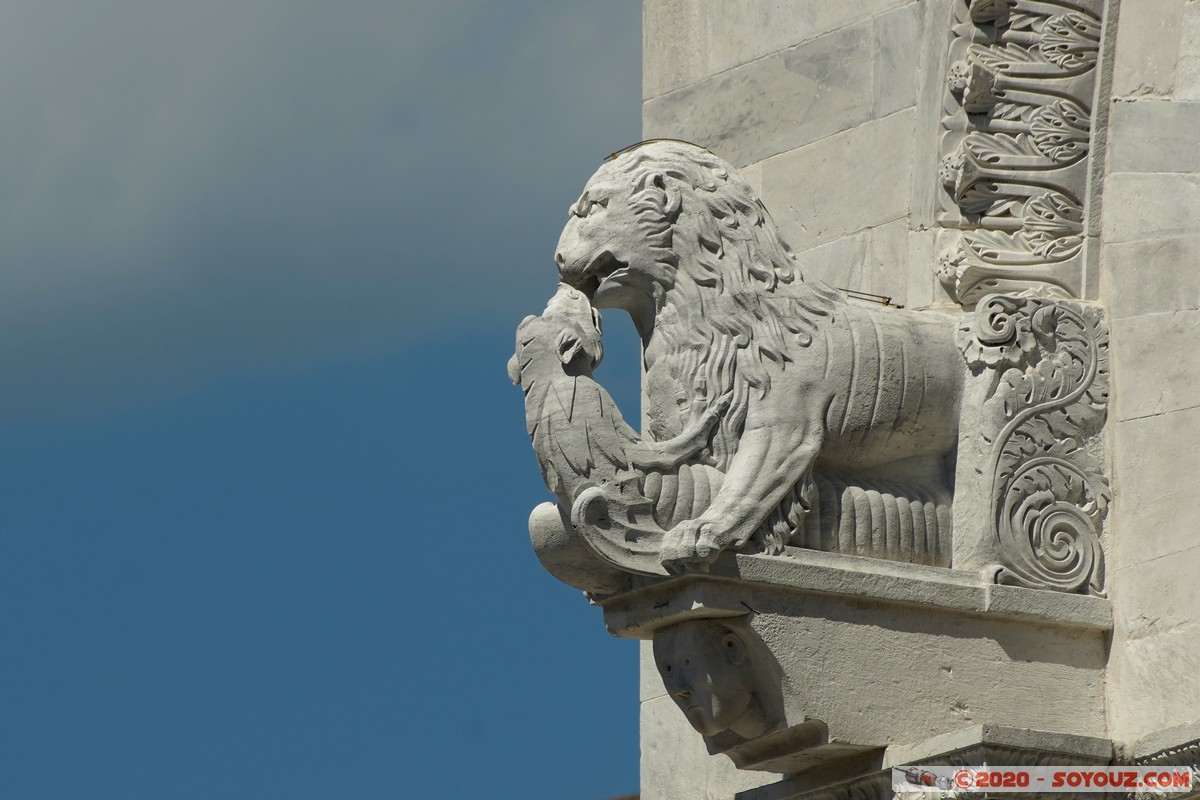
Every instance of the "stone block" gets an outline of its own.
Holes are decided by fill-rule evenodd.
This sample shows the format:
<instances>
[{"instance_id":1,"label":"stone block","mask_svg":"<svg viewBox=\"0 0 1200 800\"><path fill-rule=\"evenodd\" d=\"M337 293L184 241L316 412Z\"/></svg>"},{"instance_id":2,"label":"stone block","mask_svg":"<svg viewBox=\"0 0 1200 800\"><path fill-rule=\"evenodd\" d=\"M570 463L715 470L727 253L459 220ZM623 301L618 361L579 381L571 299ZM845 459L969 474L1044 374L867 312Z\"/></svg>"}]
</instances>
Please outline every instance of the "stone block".
<instances>
[{"instance_id":1,"label":"stone block","mask_svg":"<svg viewBox=\"0 0 1200 800\"><path fill-rule=\"evenodd\" d=\"M1200 328L1200 311L1188 310L1122 319L1113 322L1110 361L1114 386L1113 417L1118 420L1133 419L1200 406L1200 370L1196 369L1197 359L1172 344L1191 340Z\"/></svg>"},{"instance_id":2,"label":"stone block","mask_svg":"<svg viewBox=\"0 0 1200 800\"><path fill-rule=\"evenodd\" d=\"M1111 738L1118 743L1130 743L1164 729L1192 722L1196 719L1197 677L1200 673L1200 622L1190 622L1173 628L1166 628L1152 635L1130 640L1118 637L1113 646L1113 657L1109 669L1112 703L1110 709Z\"/></svg>"},{"instance_id":3,"label":"stone block","mask_svg":"<svg viewBox=\"0 0 1200 800\"><path fill-rule=\"evenodd\" d=\"M888 748L883 763L885 767L930 763L937 763L949 753L962 753L990 747L1011 750L1025 750L1043 754L1053 753L1078 764L1107 764L1113 753L1112 743L1106 738L1077 736L1045 731L990 725L976 725L916 743ZM998 759L992 759L989 763L997 763Z\"/></svg>"},{"instance_id":4,"label":"stone block","mask_svg":"<svg viewBox=\"0 0 1200 800\"><path fill-rule=\"evenodd\" d=\"M762 195L762 162L758 162L745 166L740 170L742 175L760 198Z\"/></svg>"},{"instance_id":5,"label":"stone block","mask_svg":"<svg viewBox=\"0 0 1200 800\"><path fill-rule=\"evenodd\" d=\"M1191 235L1200 235L1200 174L1144 174L1120 173L1109 176L1104 189L1104 240L1106 244L1154 239L1158 240Z\"/></svg>"},{"instance_id":6,"label":"stone block","mask_svg":"<svg viewBox=\"0 0 1200 800\"><path fill-rule=\"evenodd\" d=\"M1181 595L1171 591L1163 591L1164 587L1186 587L1194 584L1195 576L1200 574L1200 535L1194 535L1192 547L1119 569L1113 582L1116 626L1122 633L1126 641L1156 636L1161 632L1181 628L1200 618L1200 596L1192 593ZM1200 706L1195 710L1200 714Z\"/></svg>"},{"instance_id":7,"label":"stone block","mask_svg":"<svg viewBox=\"0 0 1200 800\"><path fill-rule=\"evenodd\" d=\"M715 3L704 0L647 0L643 7L644 55L643 90L645 99L652 98L710 76L865 20L894 8L916 3L911 0L839 0L835 2L812 0L796 3L784 3L777 0L725 0Z\"/></svg>"},{"instance_id":8,"label":"stone block","mask_svg":"<svg viewBox=\"0 0 1200 800\"><path fill-rule=\"evenodd\" d=\"M854 233L906 218L911 197L912 160L910 156L915 111L909 110L859 126L811 145L774 157L762 165L764 199L788 241L798 252L834 241ZM871 176L869 181L857 181L854 176Z\"/></svg>"},{"instance_id":9,"label":"stone block","mask_svg":"<svg viewBox=\"0 0 1200 800\"><path fill-rule=\"evenodd\" d=\"M646 138L666 137L683 139L703 144L738 167L804 145L852 127L870 119L874 98L872 52L874 45L873 27L870 22L846 28L647 101L643 107L643 133Z\"/></svg>"},{"instance_id":10,"label":"stone block","mask_svg":"<svg viewBox=\"0 0 1200 800\"><path fill-rule=\"evenodd\" d=\"M1195 525L1195 476L1200 473L1200 408L1116 423L1111 426L1112 471L1115 496L1109 523L1114 534L1110 562L1116 570L1193 547L1200 536Z\"/></svg>"},{"instance_id":11,"label":"stone block","mask_svg":"<svg viewBox=\"0 0 1200 800\"><path fill-rule=\"evenodd\" d=\"M936 262L936 232L928 230L911 230L912 222L910 217L907 237L908 253L907 257L908 273L906 282L907 292L903 302L908 308L923 309L940 304L958 314L958 304L952 302L936 277L934 266Z\"/></svg>"},{"instance_id":12,"label":"stone block","mask_svg":"<svg viewBox=\"0 0 1200 800\"><path fill-rule=\"evenodd\" d=\"M1116 103L1110 117L1110 142L1109 169L1111 173L1131 172L1136 173L1192 173L1200 171L1200 102L1150 100Z\"/></svg>"},{"instance_id":13,"label":"stone block","mask_svg":"<svg viewBox=\"0 0 1200 800\"><path fill-rule=\"evenodd\" d=\"M1179 56L1176 71L1174 96L1181 100L1200 100L1200 4L1189 2L1183 7L1180 37Z\"/></svg>"},{"instance_id":14,"label":"stone block","mask_svg":"<svg viewBox=\"0 0 1200 800\"><path fill-rule=\"evenodd\" d=\"M649 99L694 82L711 74L708 51L708 25L709 5L699 0L646 0L643 4L643 98Z\"/></svg>"},{"instance_id":15,"label":"stone block","mask_svg":"<svg viewBox=\"0 0 1200 800\"><path fill-rule=\"evenodd\" d=\"M1110 245L1104 248L1101 270L1102 295L1113 320L1136 316L1200 308L1200 235L1182 238L1156 239Z\"/></svg>"},{"instance_id":16,"label":"stone block","mask_svg":"<svg viewBox=\"0 0 1200 800\"><path fill-rule=\"evenodd\" d=\"M873 21L874 51L871 55L874 61L874 77L872 118L880 118L916 105L918 87L921 75L921 49L914 45L922 39L922 6L916 3L876 17Z\"/></svg>"},{"instance_id":17,"label":"stone block","mask_svg":"<svg viewBox=\"0 0 1200 800\"><path fill-rule=\"evenodd\" d=\"M1137 0L1136 3L1121 3L1125 8L1118 25L1113 91L1114 98L1149 95L1162 96L1169 95L1173 88L1178 57L1184 3L1179 0Z\"/></svg>"},{"instance_id":18,"label":"stone block","mask_svg":"<svg viewBox=\"0 0 1200 800\"><path fill-rule=\"evenodd\" d=\"M895 304L904 304L907 293L908 263L908 228L906 220L901 219L873 228L869 228L799 253L805 273L838 288L890 297Z\"/></svg>"}]
</instances>

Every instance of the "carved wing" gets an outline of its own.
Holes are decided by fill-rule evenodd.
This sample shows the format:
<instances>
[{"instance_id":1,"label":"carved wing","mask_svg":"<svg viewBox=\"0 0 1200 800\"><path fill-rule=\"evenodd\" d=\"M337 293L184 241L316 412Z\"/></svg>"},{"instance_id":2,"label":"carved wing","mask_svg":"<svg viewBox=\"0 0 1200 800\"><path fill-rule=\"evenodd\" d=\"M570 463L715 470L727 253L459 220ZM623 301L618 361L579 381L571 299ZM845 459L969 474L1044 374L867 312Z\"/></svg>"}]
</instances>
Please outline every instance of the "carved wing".
<instances>
[{"instance_id":1,"label":"carved wing","mask_svg":"<svg viewBox=\"0 0 1200 800\"><path fill-rule=\"evenodd\" d=\"M584 482L595 477L601 478L612 477L628 466L625 448L631 430L623 421L611 398L603 388L589 379L576 377L568 380L554 382L548 388L540 416L531 433L535 450L539 455L550 489L574 497ZM551 474L555 476L555 483L551 483Z\"/></svg>"}]
</instances>

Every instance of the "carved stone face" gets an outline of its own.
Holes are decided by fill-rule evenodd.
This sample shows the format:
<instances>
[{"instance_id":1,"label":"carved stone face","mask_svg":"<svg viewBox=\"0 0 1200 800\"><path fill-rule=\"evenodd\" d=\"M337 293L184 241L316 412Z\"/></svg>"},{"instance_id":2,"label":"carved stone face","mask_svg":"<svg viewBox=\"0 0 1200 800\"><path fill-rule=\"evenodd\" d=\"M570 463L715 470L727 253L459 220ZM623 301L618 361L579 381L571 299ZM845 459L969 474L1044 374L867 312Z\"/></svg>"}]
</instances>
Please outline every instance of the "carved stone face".
<instances>
[{"instance_id":1,"label":"carved stone face","mask_svg":"<svg viewBox=\"0 0 1200 800\"><path fill-rule=\"evenodd\" d=\"M637 321L652 294L651 286L657 277L656 256L631 204L631 188L598 175L588 183L578 201L572 205L556 250L555 258L562 281L584 292L596 307L625 308Z\"/></svg>"},{"instance_id":2,"label":"carved stone face","mask_svg":"<svg viewBox=\"0 0 1200 800\"><path fill-rule=\"evenodd\" d=\"M712 620L702 620L675 625L655 633L653 647L656 664L668 692L696 730L707 737L729 729L744 728L749 716L758 717L751 713L755 691L753 671L747 662L744 644L732 630Z\"/></svg>"},{"instance_id":3,"label":"carved stone face","mask_svg":"<svg viewBox=\"0 0 1200 800\"><path fill-rule=\"evenodd\" d=\"M543 380L551 380L563 374L564 365L576 369L571 374L589 374L603 359L601 318L582 292L564 284L560 284L555 294L548 302L543 315L527 317L518 327L516 351L508 363L508 375L513 382L523 386L527 391L536 374Z\"/></svg>"}]
</instances>

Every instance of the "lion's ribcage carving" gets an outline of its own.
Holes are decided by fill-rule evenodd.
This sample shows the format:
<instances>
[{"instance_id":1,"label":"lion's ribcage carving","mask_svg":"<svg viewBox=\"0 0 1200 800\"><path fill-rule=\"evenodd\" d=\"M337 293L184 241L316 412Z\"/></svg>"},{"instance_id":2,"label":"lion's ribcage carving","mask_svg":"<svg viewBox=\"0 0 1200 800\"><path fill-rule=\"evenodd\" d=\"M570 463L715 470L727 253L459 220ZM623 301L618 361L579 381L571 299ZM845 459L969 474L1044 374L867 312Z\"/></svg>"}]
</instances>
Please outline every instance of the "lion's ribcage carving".
<instances>
[{"instance_id":1,"label":"lion's ribcage carving","mask_svg":"<svg viewBox=\"0 0 1200 800\"><path fill-rule=\"evenodd\" d=\"M820 345L805 349L783 371L801 390L803 411L821 415L812 423L826 432L827 441L807 480L795 487L763 524L755 538L754 549L774 551L785 545L944 566L950 566L951 487L957 431L946 422L956 420L961 370L951 324L945 318L895 309L843 304L821 335ZM650 427L664 436L672 435L688 421L684 410L704 402L713 385L740 385L728 373L737 363L716 350L700 360L684 331L673 337L669 328L663 338L676 352L660 353L646 378L661 394L677 394L677 403L650 407ZM710 458L715 465L693 464L673 474L648 476L643 492L655 502L655 521L666 529L703 514L722 486L723 470L734 455L744 419L746 397L737 397L719 435ZM721 435L732 445L723 453Z\"/></svg>"},{"instance_id":2,"label":"lion's ribcage carving","mask_svg":"<svg viewBox=\"0 0 1200 800\"><path fill-rule=\"evenodd\" d=\"M824 421L829 437L817 463L818 468L849 470L888 464L916 456L940 456L953 452L957 436L953 425L930 426L930 420L955 420L961 379L952 327L946 319L894 309L845 306L843 317L825 330L828 346L823 348L828 387L846 387L848 391L832 391Z\"/></svg>"}]
</instances>

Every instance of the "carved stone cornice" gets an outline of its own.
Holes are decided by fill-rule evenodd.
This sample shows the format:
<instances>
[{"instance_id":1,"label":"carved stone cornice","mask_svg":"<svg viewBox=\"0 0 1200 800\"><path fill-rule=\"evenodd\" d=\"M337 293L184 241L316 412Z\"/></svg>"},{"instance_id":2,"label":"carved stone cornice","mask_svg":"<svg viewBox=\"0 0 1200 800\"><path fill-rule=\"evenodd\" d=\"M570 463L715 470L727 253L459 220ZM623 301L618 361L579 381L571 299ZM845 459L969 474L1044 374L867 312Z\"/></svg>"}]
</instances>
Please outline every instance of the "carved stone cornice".
<instances>
[{"instance_id":1,"label":"carved stone cornice","mask_svg":"<svg viewBox=\"0 0 1200 800\"><path fill-rule=\"evenodd\" d=\"M944 111L939 178L943 188L938 222L946 231L937 274L950 295L966 306L994 292L1033 292L1048 297L1082 297L1085 241L1084 221L1103 10L1101 0L959 0L954 22Z\"/></svg>"}]
</instances>

